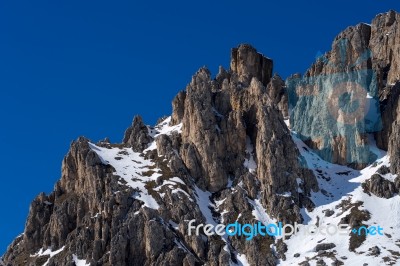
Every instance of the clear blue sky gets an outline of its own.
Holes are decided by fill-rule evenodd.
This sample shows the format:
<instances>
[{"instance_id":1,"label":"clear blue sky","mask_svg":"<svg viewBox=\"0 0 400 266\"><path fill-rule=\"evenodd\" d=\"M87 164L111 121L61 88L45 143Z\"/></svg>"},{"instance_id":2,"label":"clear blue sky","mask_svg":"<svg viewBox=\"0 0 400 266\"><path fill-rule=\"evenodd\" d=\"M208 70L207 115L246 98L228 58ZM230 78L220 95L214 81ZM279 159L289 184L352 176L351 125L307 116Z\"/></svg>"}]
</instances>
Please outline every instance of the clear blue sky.
<instances>
[{"instance_id":1,"label":"clear blue sky","mask_svg":"<svg viewBox=\"0 0 400 266\"><path fill-rule=\"evenodd\" d=\"M4 252L7 246L15 236L22 232L31 200L42 191L49 193L60 176L61 162L71 141L82 135L96 141L107 136L114 142L121 141L124 131L130 124L135 114L141 114L148 124L154 124L158 117L170 113L172 97L189 82L192 74L201 66L207 65L215 75L219 65L229 66L230 49L243 42L252 44L261 52L275 60L275 71L285 77L294 72L303 72L312 62L319 51L329 51L333 37L347 26L362 22L369 22L378 13L394 9L400 12L400 5L397 0L380 1L376 0L337 0L329 4L325 1L207 1L23 1L0 1L0 74L1 150L0 166L2 183L0 197L0 253Z\"/></svg>"}]
</instances>

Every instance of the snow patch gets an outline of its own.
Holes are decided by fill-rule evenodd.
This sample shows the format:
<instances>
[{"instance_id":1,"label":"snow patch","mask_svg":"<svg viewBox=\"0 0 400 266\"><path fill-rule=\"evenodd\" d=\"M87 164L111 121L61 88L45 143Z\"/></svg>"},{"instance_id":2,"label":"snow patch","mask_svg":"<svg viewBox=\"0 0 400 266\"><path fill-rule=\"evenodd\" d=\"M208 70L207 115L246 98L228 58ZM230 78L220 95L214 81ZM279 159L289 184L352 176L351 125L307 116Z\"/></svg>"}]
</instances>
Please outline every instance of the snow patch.
<instances>
[{"instance_id":1,"label":"snow patch","mask_svg":"<svg viewBox=\"0 0 400 266\"><path fill-rule=\"evenodd\" d=\"M265 209L262 205L259 198L255 199L254 201L248 198L247 197L248 202L252 205L254 209L252 212L252 213L256 220L260 221L261 222L265 225L269 224L277 222L276 221L276 220L270 217Z\"/></svg>"},{"instance_id":2,"label":"snow patch","mask_svg":"<svg viewBox=\"0 0 400 266\"><path fill-rule=\"evenodd\" d=\"M73 260L76 266L88 266L91 264L87 263L86 264L86 260L82 260L78 259L77 255L73 254Z\"/></svg>"},{"instance_id":3,"label":"snow patch","mask_svg":"<svg viewBox=\"0 0 400 266\"><path fill-rule=\"evenodd\" d=\"M34 257L49 256L48 260L43 264L43 266L47 266L49 262L52 257L58 254L64 250L65 246L63 246L63 247L55 251L52 251L50 247L44 251L42 247L38 252L33 255L30 255L30 257Z\"/></svg>"},{"instance_id":4,"label":"snow patch","mask_svg":"<svg viewBox=\"0 0 400 266\"><path fill-rule=\"evenodd\" d=\"M254 155L253 154L254 148L249 137L247 135L246 140L246 156L245 161L243 165L248 169L250 173L254 173L257 167L256 163L254 159Z\"/></svg>"},{"instance_id":5,"label":"snow patch","mask_svg":"<svg viewBox=\"0 0 400 266\"><path fill-rule=\"evenodd\" d=\"M237 254L237 256L236 256L239 263L239 265L244 266L250 266L250 264L247 259L245 255L243 254Z\"/></svg>"},{"instance_id":6,"label":"snow patch","mask_svg":"<svg viewBox=\"0 0 400 266\"><path fill-rule=\"evenodd\" d=\"M155 126L150 135L154 138L154 139L144 151L145 154L148 151L157 149L157 145L155 140L158 136L163 135L170 135L173 131L180 133L182 132L182 123L178 124L179 125L170 126L171 119L171 115Z\"/></svg>"},{"instance_id":7,"label":"snow patch","mask_svg":"<svg viewBox=\"0 0 400 266\"><path fill-rule=\"evenodd\" d=\"M299 227L299 232L285 242L288 248L286 261L281 261L279 265L297 265L304 261L306 257L311 258L319 254L314 250L318 243L332 243L336 245L336 257L347 265L362 265L366 263L370 265L383 265L385 257L396 257L389 251L400 252L400 247L396 245L396 240L400 238L400 196L395 196L389 199L380 198L374 195L370 196L364 193L360 183L367 181L383 165L390 166L390 159L385 152L377 148L373 139L369 139L370 149L378 158L375 163L361 170L356 170L343 166L329 163L323 160L309 148L292 132L292 137L298 148L308 168L312 170L317 178L320 191L312 192L311 199L317 206L310 212L303 208L301 211L304 221ZM343 212L337 206L345 200L354 203L363 202L359 209L368 211L371 216L369 220L362 222L368 226L375 225L383 226L383 232L390 235L382 235L368 236L359 248L354 252L349 251L350 234L326 236L321 234L313 235L306 234L304 225L313 225L318 224L325 227L331 224L341 224L341 219L350 213L350 209ZM376 256L369 256L369 249L377 245L381 252ZM325 216L325 210L335 211L333 215ZM396 176L388 174L384 177L392 181ZM329 265L333 261L329 258L322 258ZM316 260L311 260L309 265L316 265ZM340 258L344 256L348 258L345 260ZM297 179L298 184L302 181ZM294 257L297 252L299 256Z\"/></svg>"},{"instance_id":8,"label":"snow patch","mask_svg":"<svg viewBox=\"0 0 400 266\"><path fill-rule=\"evenodd\" d=\"M196 186L194 186L195 191L196 195L196 201L199 208L203 215L206 220L206 223L211 224L214 226L218 225L217 224L213 218L212 211L211 213L211 209L213 206L210 200L211 194L210 192L201 190L201 189Z\"/></svg>"},{"instance_id":9,"label":"snow patch","mask_svg":"<svg viewBox=\"0 0 400 266\"><path fill-rule=\"evenodd\" d=\"M125 181L127 185L137 190L133 197L143 202L149 208L156 209L160 208L155 199L151 196L145 187L147 182L154 181L160 176L161 176L160 169L156 168L154 163L146 159L139 153L135 152L131 149L127 148L106 148L97 146L93 143L89 143L90 148L98 155L103 163L104 164L113 166L115 170L115 174L121 177Z\"/></svg>"}]
</instances>

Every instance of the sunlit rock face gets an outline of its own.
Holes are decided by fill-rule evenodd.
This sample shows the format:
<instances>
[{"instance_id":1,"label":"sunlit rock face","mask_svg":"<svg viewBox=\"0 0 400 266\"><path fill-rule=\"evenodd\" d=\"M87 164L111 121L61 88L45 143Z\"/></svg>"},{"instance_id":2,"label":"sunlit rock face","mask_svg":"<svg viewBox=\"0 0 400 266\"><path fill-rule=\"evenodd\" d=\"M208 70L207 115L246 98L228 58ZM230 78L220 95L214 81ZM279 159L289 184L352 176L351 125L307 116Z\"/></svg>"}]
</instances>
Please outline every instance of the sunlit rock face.
<instances>
[{"instance_id":1,"label":"sunlit rock face","mask_svg":"<svg viewBox=\"0 0 400 266\"><path fill-rule=\"evenodd\" d=\"M395 116L393 110L397 105L398 93L394 85L399 79L399 54L398 30L400 23L398 14L392 11L377 16L370 26L364 23L348 28L337 36L334 41L330 52L320 56L304 76L293 76L287 80L291 110L291 121L292 129L300 134L305 142L314 149L326 160L335 163L351 166L355 168L362 168L377 158L370 150L371 140L375 139L368 134L374 134L378 147L387 150L392 124Z\"/></svg>"}]
</instances>

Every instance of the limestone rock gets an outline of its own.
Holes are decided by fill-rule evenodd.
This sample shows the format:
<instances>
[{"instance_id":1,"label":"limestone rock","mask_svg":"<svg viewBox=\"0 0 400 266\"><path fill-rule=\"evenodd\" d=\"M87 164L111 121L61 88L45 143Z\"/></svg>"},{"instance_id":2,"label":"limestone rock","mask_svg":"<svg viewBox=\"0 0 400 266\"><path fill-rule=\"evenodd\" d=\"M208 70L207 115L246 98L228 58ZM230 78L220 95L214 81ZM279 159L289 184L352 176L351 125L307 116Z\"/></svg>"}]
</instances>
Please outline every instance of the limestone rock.
<instances>
[{"instance_id":1,"label":"limestone rock","mask_svg":"<svg viewBox=\"0 0 400 266\"><path fill-rule=\"evenodd\" d=\"M318 252L318 251L331 249L335 247L336 247L336 245L332 243L320 243L322 244L318 244L315 248L315 251Z\"/></svg>"},{"instance_id":2,"label":"limestone rock","mask_svg":"<svg viewBox=\"0 0 400 266\"><path fill-rule=\"evenodd\" d=\"M139 152L143 151L145 149L152 139L150 135L148 133L148 129L146 125L144 125L142 118L139 116L135 116L131 126L126 130L123 140L123 143L132 147L133 150Z\"/></svg>"},{"instance_id":3,"label":"limestone rock","mask_svg":"<svg viewBox=\"0 0 400 266\"><path fill-rule=\"evenodd\" d=\"M184 91L180 91L173 100L172 104L173 108L171 119L171 125L175 125L180 123L182 121L184 114L184 107L186 95L186 92Z\"/></svg>"},{"instance_id":4,"label":"limestone rock","mask_svg":"<svg viewBox=\"0 0 400 266\"><path fill-rule=\"evenodd\" d=\"M231 71L238 74L240 78L238 79L248 85L253 77L257 78L265 87L268 84L272 76L273 63L270 59L265 57L257 52L252 46L246 44L242 44L237 48L233 48L231 54L231 59L230 67Z\"/></svg>"},{"instance_id":5,"label":"limestone rock","mask_svg":"<svg viewBox=\"0 0 400 266\"><path fill-rule=\"evenodd\" d=\"M380 175L378 174L374 174L371 178L361 185L363 186L364 192L369 193L369 192L379 197L389 199L387 198L392 198L398 191L396 188L394 183L384 178Z\"/></svg>"},{"instance_id":6,"label":"limestone rock","mask_svg":"<svg viewBox=\"0 0 400 266\"><path fill-rule=\"evenodd\" d=\"M364 23L348 28L336 37L332 46L332 50L317 60L303 77L293 76L286 81L289 92L290 100L289 105L294 107L291 116L291 123L293 130L297 131L305 142L317 151L325 160L357 168L362 168L375 159L374 155L369 151L367 135L374 132L379 148L386 149L394 146L388 145L392 129L392 124L396 119L397 115L398 89L394 85L399 79L399 26L399 14L391 11L375 18L370 26Z\"/></svg>"},{"instance_id":7,"label":"limestone rock","mask_svg":"<svg viewBox=\"0 0 400 266\"><path fill-rule=\"evenodd\" d=\"M285 85L285 83L279 75L275 74L272 78L270 83L268 84L267 89L267 93L276 105L279 111L280 111L284 118L286 118L289 116L288 107L288 96L287 89Z\"/></svg>"}]
</instances>

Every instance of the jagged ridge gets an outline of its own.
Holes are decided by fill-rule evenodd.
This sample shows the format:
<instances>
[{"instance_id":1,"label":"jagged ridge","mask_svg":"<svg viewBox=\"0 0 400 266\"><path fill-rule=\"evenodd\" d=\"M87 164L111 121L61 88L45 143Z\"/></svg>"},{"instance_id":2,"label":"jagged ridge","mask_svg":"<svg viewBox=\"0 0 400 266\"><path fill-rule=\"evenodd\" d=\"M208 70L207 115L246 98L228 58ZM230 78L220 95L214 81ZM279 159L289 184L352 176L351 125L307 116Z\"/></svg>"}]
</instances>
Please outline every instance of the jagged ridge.
<instances>
[{"instance_id":1,"label":"jagged ridge","mask_svg":"<svg viewBox=\"0 0 400 266\"><path fill-rule=\"evenodd\" d=\"M347 220L352 226L384 222L371 202L384 209L389 204L394 211L399 212L398 195L400 181L396 174L399 166L398 115L397 105L399 85L393 85L399 78L397 49L399 14L390 12L378 16L370 26L363 24L345 31L336 38L333 50L342 38L351 39L352 60L367 46L379 55L366 61L379 73L377 86L384 129L375 134L378 147L374 147L374 137L369 134L362 139L372 147L371 151L377 158L376 164L360 172L346 167L326 163L306 146L299 138L314 127L313 122L303 131L298 106L302 105L297 94L290 126L300 129L299 135L288 130L289 99L294 95L289 81L287 89L281 77L272 74L272 61L260 54L249 45L242 45L232 50L230 70L221 69L213 80L208 69L202 68L195 74L185 90L179 93L173 101L173 112L171 117L162 120L154 127L146 126L140 117L136 117L126 132L122 144L112 144L105 140L95 144L83 137L74 142L63 162L61 178L50 195L41 194L32 202L24 234L16 238L3 257L5 265L244 265L268 265L330 261L336 265L366 261L379 264L384 260L395 263L400 251L394 242L400 238L396 230L400 227L395 219L385 223L392 229L387 246L374 247L368 239L355 239L350 235L331 240L290 238L289 240L258 236L249 242L240 237L214 237L187 235L187 222L194 219L199 223L253 223L258 220L267 223L275 221L326 224ZM313 76L332 71L322 62L317 62L306 75ZM306 102L311 105L300 115L306 118L309 110L323 121L325 113L313 111L314 103ZM382 43L381 35L388 30L394 37ZM308 143L318 151L319 147L312 138ZM328 54L332 60L338 53L334 51ZM316 252L321 248L335 250L324 252ZM389 149L389 157L379 148ZM324 246L315 247L322 240Z\"/></svg>"}]
</instances>

